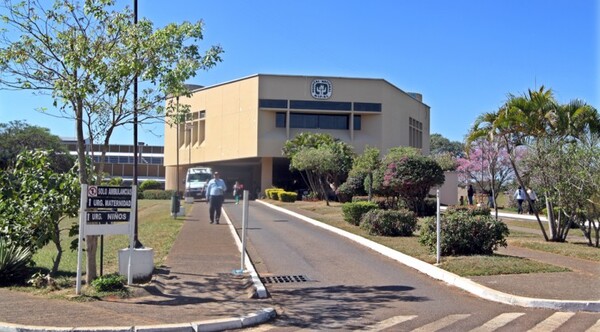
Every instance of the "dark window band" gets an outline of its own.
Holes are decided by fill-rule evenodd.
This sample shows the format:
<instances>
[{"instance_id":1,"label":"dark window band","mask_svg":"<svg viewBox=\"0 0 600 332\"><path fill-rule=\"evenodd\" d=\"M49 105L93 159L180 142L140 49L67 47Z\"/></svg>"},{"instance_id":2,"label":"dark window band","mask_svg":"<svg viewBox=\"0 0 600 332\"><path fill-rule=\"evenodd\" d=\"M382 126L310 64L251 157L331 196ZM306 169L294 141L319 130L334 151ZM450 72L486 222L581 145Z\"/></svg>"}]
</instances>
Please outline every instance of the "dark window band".
<instances>
[{"instance_id":1,"label":"dark window band","mask_svg":"<svg viewBox=\"0 0 600 332\"><path fill-rule=\"evenodd\" d=\"M350 115L321 114L305 113L290 113L290 128L319 129L330 129L347 130L350 126L349 120ZM276 128L286 128L286 113L282 112L276 112ZM361 130L361 115L354 115L354 130Z\"/></svg>"},{"instance_id":2,"label":"dark window band","mask_svg":"<svg viewBox=\"0 0 600 332\"><path fill-rule=\"evenodd\" d=\"M355 102L354 105L354 111L375 112L381 112L382 107L382 103L369 103Z\"/></svg>"},{"instance_id":3,"label":"dark window band","mask_svg":"<svg viewBox=\"0 0 600 332\"><path fill-rule=\"evenodd\" d=\"M290 108L295 109L321 110L349 111L351 111L351 102L343 102L321 101L312 101L294 100L290 100Z\"/></svg>"},{"instance_id":4,"label":"dark window band","mask_svg":"<svg viewBox=\"0 0 600 332\"><path fill-rule=\"evenodd\" d=\"M262 108L278 108L287 109L288 102L287 100L273 99L260 99L259 102L259 107Z\"/></svg>"}]
</instances>

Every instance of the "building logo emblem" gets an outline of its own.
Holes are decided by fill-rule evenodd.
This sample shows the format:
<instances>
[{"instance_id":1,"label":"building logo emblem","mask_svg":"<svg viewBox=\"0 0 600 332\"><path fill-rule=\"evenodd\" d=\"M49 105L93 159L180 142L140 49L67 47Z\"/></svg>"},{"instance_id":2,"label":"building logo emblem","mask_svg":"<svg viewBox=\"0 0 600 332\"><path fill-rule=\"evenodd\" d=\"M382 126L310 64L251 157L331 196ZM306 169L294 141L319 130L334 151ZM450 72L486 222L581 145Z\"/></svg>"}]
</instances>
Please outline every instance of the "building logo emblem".
<instances>
[{"instance_id":1,"label":"building logo emblem","mask_svg":"<svg viewBox=\"0 0 600 332\"><path fill-rule=\"evenodd\" d=\"M327 99L331 97L332 91L332 84L329 80L321 79L314 79L311 85L311 93L313 98L318 99Z\"/></svg>"}]
</instances>

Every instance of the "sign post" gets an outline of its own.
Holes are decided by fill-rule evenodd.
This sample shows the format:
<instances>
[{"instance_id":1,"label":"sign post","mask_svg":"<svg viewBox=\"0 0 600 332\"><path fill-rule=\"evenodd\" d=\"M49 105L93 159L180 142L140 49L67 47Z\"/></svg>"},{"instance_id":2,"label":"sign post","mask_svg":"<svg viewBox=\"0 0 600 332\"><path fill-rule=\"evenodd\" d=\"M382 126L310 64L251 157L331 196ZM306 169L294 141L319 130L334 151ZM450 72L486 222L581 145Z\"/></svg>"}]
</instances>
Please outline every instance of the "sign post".
<instances>
[{"instance_id":1,"label":"sign post","mask_svg":"<svg viewBox=\"0 0 600 332\"><path fill-rule=\"evenodd\" d=\"M436 216L436 264L440 264L441 260L441 229L440 208L440 202L439 189L437 189L436 194L436 205L437 209Z\"/></svg>"},{"instance_id":2,"label":"sign post","mask_svg":"<svg viewBox=\"0 0 600 332\"><path fill-rule=\"evenodd\" d=\"M76 294L79 295L81 291L81 276L82 248L84 236L93 235L128 234L130 239L130 249L128 267L128 284L131 284L131 257L134 246L134 235L135 213L130 213L136 209L137 186L125 187L99 186L83 184L81 187L79 231L78 255L76 289ZM121 209L129 209L129 211L124 211ZM129 221L133 215L133 221Z\"/></svg>"}]
</instances>

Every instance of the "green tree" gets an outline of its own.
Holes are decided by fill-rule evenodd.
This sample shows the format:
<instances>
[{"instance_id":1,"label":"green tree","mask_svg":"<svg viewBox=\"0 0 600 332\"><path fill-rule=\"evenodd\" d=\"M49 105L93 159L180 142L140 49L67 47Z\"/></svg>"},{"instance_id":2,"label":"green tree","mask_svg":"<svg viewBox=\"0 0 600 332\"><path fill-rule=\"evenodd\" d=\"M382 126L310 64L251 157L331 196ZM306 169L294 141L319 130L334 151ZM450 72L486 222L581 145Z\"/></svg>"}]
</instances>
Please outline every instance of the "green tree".
<instances>
[{"instance_id":1,"label":"green tree","mask_svg":"<svg viewBox=\"0 0 600 332\"><path fill-rule=\"evenodd\" d=\"M283 153L290 161L290 168L301 172L304 180L311 188L312 192L320 193L329 206L328 193L328 186L334 191L346 177L352 166L352 162L354 155L352 147L328 134L316 133L301 133L293 139L285 142L283 149Z\"/></svg>"},{"instance_id":2,"label":"green tree","mask_svg":"<svg viewBox=\"0 0 600 332\"><path fill-rule=\"evenodd\" d=\"M76 216L79 208L79 185L76 173L72 170L67 172L56 172L52 170L48 151L37 150L35 151L23 151L18 157L14 168L2 171L2 187L0 191L0 233L21 246L29 248L34 251L50 242L54 243L57 251L51 274L55 274L58 269L63 251L60 239L61 230L60 223L63 218Z\"/></svg>"},{"instance_id":3,"label":"green tree","mask_svg":"<svg viewBox=\"0 0 600 332\"><path fill-rule=\"evenodd\" d=\"M371 201L373 193L373 185L374 175L375 171L379 168L381 163L380 156L380 150L375 147L366 146L362 154L358 155L354 158L353 166L350 172L349 176L362 178L366 178L367 190L368 196L368 200Z\"/></svg>"},{"instance_id":4,"label":"green tree","mask_svg":"<svg viewBox=\"0 0 600 332\"><path fill-rule=\"evenodd\" d=\"M434 133L430 135L430 153L433 155L443 154L447 153L454 157L460 157L464 155L464 143L456 141L451 141L447 138L438 133Z\"/></svg>"},{"instance_id":5,"label":"green tree","mask_svg":"<svg viewBox=\"0 0 600 332\"><path fill-rule=\"evenodd\" d=\"M6 0L1 5L5 14L0 15L4 27L0 39L0 85L8 88L30 90L51 95L60 114L75 121L78 148L79 180L83 185L89 183L89 175L85 166L84 128L87 124L89 138L97 139L94 130L104 137L105 146L112 132L111 128L131 122L134 114L152 114L156 111L165 111L159 107L171 95L184 95L188 93L184 81L195 75L198 70L210 68L220 61L221 47L213 46L202 54L197 43L203 39L203 22L175 24L169 24L163 28L155 29L151 21L143 18L135 24L133 12L128 8L118 10L114 0L92 1L56 0L52 7L46 7L41 2L35 1L13 3ZM86 280L89 284L96 276L96 237L87 237L87 255ZM139 78L144 87L137 96L137 103L133 103L134 89Z\"/></svg>"},{"instance_id":6,"label":"green tree","mask_svg":"<svg viewBox=\"0 0 600 332\"><path fill-rule=\"evenodd\" d=\"M24 151L38 149L48 150L52 169L59 171L68 171L73 165L74 160L70 155L58 136L52 135L48 129L36 126L29 125L24 121L12 121L8 123L0 123L0 169L5 169L14 165L18 154Z\"/></svg>"},{"instance_id":7,"label":"green tree","mask_svg":"<svg viewBox=\"0 0 600 332\"><path fill-rule=\"evenodd\" d=\"M445 180L444 174L440 166L432 159L422 156L407 156L399 160L392 162L386 165L382 186L389 189L403 199L409 208L418 214L422 214L424 210L424 201L432 187L443 184Z\"/></svg>"}]
</instances>

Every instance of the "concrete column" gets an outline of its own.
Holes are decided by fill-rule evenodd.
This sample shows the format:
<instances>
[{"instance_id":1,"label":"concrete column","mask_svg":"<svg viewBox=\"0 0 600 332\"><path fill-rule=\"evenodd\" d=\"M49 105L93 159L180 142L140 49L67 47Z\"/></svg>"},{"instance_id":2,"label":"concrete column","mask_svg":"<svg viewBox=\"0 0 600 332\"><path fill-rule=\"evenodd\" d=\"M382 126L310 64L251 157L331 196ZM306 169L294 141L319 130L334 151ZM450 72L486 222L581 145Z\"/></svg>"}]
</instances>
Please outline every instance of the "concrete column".
<instances>
[{"instance_id":1,"label":"concrete column","mask_svg":"<svg viewBox=\"0 0 600 332\"><path fill-rule=\"evenodd\" d=\"M264 157L261 161L261 184L260 182L261 189L261 193L264 193L264 190L268 188L272 187L273 171L273 158L271 157Z\"/></svg>"},{"instance_id":2,"label":"concrete column","mask_svg":"<svg viewBox=\"0 0 600 332\"><path fill-rule=\"evenodd\" d=\"M165 190L176 190L177 185L176 180L177 175L176 171L176 166L165 166Z\"/></svg>"}]
</instances>

